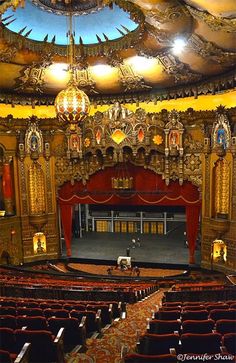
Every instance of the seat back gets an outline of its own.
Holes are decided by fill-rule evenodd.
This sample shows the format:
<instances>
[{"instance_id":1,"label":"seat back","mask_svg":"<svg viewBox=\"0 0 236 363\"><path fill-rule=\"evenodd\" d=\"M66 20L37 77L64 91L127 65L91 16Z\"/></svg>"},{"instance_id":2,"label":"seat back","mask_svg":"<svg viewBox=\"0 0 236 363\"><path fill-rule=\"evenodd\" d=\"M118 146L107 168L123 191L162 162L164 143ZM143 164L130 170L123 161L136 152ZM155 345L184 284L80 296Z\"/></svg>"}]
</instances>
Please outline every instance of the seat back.
<instances>
[{"instance_id":1,"label":"seat back","mask_svg":"<svg viewBox=\"0 0 236 363\"><path fill-rule=\"evenodd\" d=\"M11 315L0 315L0 327L5 327L13 329L13 330L16 329L16 317Z\"/></svg>"},{"instance_id":2,"label":"seat back","mask_svg":"<svg viewBox=\"0 0 236 363\"><path fill-rule=\"evenodd\" d=\"M0 362L3 363L12 363L12 360L9 352L4 350L0 350Z\"/></svg>"},{"instance_id":3,"label":"seat back","mask_svg":"<svg viewBox=\"0 0 236 363\"><path fill-rule=\"evenodd\" d=\"M223 344L226 348L228 353L233 354L231 355L236 355L236 332L232 333L228 333L224 335L223 340Z\"/></svg>"},{"instance_id":4,"label":"seat back","mask_svg":"<svg viewBox=\"0 0 236 363\"><path fill-rule=\"evenodd\" d=\"M182 321L189 320L207 320L208 318L208 311L206 310L200 310L198 311L186 311L182 312Z\"/></svg>"},{"instance_id":5,"label":"seat back","mask_svg":"<svg viewBox=\"0 0 236 363\"><path fill-rule=\"evenodd\" d=\"M194 333L198 334L207 333L211 333L214 327L215 323L213 320L207 319L209 320L187 320L183 321L182 326L182 332L185 333Z\"/></svg>"},{"instance_id":6,"label":"seat back","mask_svg":"<svg viewBox=\"0 0 236 363\"><path fill-rule=\"evenodd\" d=\"M216 309L219 310L227 310L229 309L229 305L227 304L219 303L217 304L208 304L206 307L206 308L209 312Z\"/></svg>"},{"instance_id":7,"label":"seat back","mask_svg":"<svg viewBox=\"0 0 236 363\"><path fill-rule=\"evenodd\" d=\"M175 320L180 319L180 311L176 310L171 310L173 311L164 311L156 312L155 315L155 319L162 320Z\"/></svg>"},{"instance_id":8,"label":"seat back","mask_svg":"<svg viewBox=\"0 0 236 363\"><path fill-rule=\"evenodd\" d=\"M53 317L48 319L48 323L50 331L55 335L57 335L57 334L60 329L60 328L64 327L64 345L67 347L73 347L77 345L82 344L82 339L79 328L78 320L75 318L57 318Z\"/></svg>"},{"instance_id":9,"label":"seat back","mask_svg":"<svg viewBox=\"0 0 236 363\"><path fill-rule=\"evenodd\" d=\"M177 361L176 355L169 354L163 355L153 355L153 356L135 353L131 354L128 354L128 355L124 357L124 362L127 363L150 363L148 362L157 363L176 363Z\"/></svg>"},{"instance_id":10,"label":"seat back","mask_svg":"<svg viewBox=\"0 0 236 363\"><path fill-rule=\"evenodd\" d=\"M21 348L26 342L31 343L30 356L29 361L32 362L42 363L47 362L57 362L58 360L56 347L53 341L53 338L51 332L42 330L43 331L21 330L17 329L15 332L16 344L16 348L19 353Z\"/></svg>"},{"instance_id":11,"label":"seat back","mask_svg":"<svg viewBox=\"0 0 236 363\"><path fill-rule=\"evenodd\" d=\"M228 333L232 333L236 332L236 320L232 320L222 319L216 321L216 331L221 334L223 335Z\"/></svg>"},{"instance_id":12,"label":"seat back","mask_svg":"<svg viewBox=\"0 0 236 363\"><path fill-rule=\"evenodd\" d=\"M146 334L141 337L140 342L140 349L139 353L144 354L152 355L169 354L170 352L170 348L175 348L178 353L179 347L179 334L164 334L160 335L154 334Z\"/></svg>"},{"instance_id":13,"label":"seat back","mask_svg":"<svg viewBox=\"0 0 236 363\"><path fill-rule=\"evenodd\" d=\"M164 334L173 333L176 331L180 332L180 321L174 320L160 320L154 319L149 322L149 333L154 334Z\"/></svg>"},{"instance_id":14,"label":"seat back","mask_svg":"<svg viewBox=\"0 0 236 363\"><path fill-rule=\"evenodd\" d=\"M14 330L9 328L0 328L0 349L5 350L9 352L15 352L14 347L15 349L15 341Z\"/></svg>"},{"instance_id":15,"label":"seat back","mask_svg":"<svg viewBox=\"0 0 236 363\"><path fill-rule=\"evenodd\" d=\"M209 314L209 318L214 320L215 321L222 319L236 320L236 309L230 309L226 310L214 309L215 310L211 310Z\"/></svg>"},{"instance_id":16,"label":"seat back","mask_svg":"<svg viewBox=\"0 0 236 363\"><path fill-rule=\"evenodd\" d=\"M28 330L46 330L48 329L46 317L36 316L29 316L25 317L23 316L19 316L15 319L17 320L17 325L18 329L23 327L26 326Z\"/></svg>"},{"instance_id":17,"label":"seat back","mask_svg":"<svg viewBox=\"0 0 236 363\"><path fill-rule=\"evenodd\" d=\"M17 315L22 316L24 315L29 316L43 316L43 310L39 308L17 308Z\"/></svg>"},{"instance_id":18,"label":"seat back","mask_svg":"<svg viewBox=\"0 0 236 363\"><path fill-rule=\"evenodd\" d=\"M181 337L182 353L202 353L202 354L206 353L213 354L220 353L221 334L215 333L201 334L185 333L187 334L182 334Z\"/></svg>"},{"instance_id":19,"label":"seat back","mask_svg":"<svg viewBox=\"0 0 236 363\"><path fill-rule=\"evenodd\" d=\"M52 317L65 318L69 318L69 311L65 309L53 309L49 308L44 310L44 314L46 318Z\"/></svg>"},{"instance_id":20,"label":"seat back","mask_svg":"<svg viewBox=\"0 0 236 363\"><path fill-rule=\"evenodd\" d=\"M2 307L0 305L0 315L7 315L16 316L16 309L15 307L11 307L10 305L10 307L6 306Z\"/></svg>"}]
</instances>

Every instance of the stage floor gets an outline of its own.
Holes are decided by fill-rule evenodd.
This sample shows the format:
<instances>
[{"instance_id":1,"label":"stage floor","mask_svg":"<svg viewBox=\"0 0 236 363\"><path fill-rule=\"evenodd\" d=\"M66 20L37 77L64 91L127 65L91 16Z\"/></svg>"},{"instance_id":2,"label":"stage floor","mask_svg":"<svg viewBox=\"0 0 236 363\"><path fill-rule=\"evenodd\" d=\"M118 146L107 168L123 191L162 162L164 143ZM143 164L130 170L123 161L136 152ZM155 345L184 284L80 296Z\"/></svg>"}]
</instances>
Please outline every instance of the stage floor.
<instances>
[{"instance_id":1,"label":"stage floor","mask_svg":"<svg viewBox=\"0 0 236 363\"><path fill-rule=\"evenodd\" d=\"M188 248L186 247L184 234L185 228L185 223L181 223L178 227L173 230L166 235L148 234L113 233L99 232L86 232L82 238L73 238L72 243L72 255L71 257L83 259L116 261L118 256L126 256L126 249L130 247L130 255L133 262L153 263L164 264L184 264L188 265L189 257ZM132 238L136 238L140 237L141 247L132 248ZM200 264L200 251L196 249L196 265ZM63 238L62 241L62 254L65 258L65 246Z\"/></svg>"}]
</instances>

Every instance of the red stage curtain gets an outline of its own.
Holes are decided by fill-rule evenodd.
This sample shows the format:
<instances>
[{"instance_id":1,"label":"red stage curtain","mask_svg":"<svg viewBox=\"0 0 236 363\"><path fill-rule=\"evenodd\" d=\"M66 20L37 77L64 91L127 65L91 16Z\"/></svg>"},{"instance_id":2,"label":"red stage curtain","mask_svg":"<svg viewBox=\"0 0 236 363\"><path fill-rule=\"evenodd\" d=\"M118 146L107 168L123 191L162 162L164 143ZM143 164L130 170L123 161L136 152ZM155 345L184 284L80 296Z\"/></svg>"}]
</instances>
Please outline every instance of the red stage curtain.
<instances>
[{"instance_id":1,"label":"red stage curtain","mask_svg":"<svg viewBox=\"0 0 236 363\"><path fill-rule=\"evenodd\" d=\"M71 248L72 230L72 205L68 204L63 204L65 205L60 205L61 215L62 225L64 233L65 242L66 246L66 253L69 258L71 255Z\"/></svg>"},{"instance_id":2,"label":"red stage curtain","mask_svg":"<svg viewBox=\"0 0 236 363\"><path fill-rule=\"evenodd\" d=\"M194 206L186 206L186 226L187 238L189 250L189 263L194 265L195 261L195 253L196 241L198 232L199 222L200 206L196 206L192 205Z\"/></svg>"}]
</instances>

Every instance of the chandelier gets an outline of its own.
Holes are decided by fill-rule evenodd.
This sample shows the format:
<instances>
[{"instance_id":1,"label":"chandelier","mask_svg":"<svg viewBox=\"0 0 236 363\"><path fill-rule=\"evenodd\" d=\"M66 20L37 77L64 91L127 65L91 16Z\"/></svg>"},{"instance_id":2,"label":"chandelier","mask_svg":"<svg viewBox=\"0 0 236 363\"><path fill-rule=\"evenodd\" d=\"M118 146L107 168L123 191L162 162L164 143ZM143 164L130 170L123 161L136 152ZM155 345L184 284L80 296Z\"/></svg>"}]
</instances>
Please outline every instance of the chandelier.
<instances>
[{"instance_id":1,"label":"chandelier","mask_svg":"<svg viewBox=\"0 0 236 363\"><path fill-rule=\"evenodd\" d=\"M60 91L55 100L55 108L57 117L63 122L70 125L70 128L74 130L76 125L83 121L83 119L87 116L89 112L90 102L88 96L81 90L77 86L75 80L74 74L75 66L74 62L75 58L75 49L74 36L72 30L72 16L70 12L69 33L68 31L69 43L69 49L68 53L69 59L69 67L70 79L67 86L64 90Z\"/></svg>"}]
</instances>

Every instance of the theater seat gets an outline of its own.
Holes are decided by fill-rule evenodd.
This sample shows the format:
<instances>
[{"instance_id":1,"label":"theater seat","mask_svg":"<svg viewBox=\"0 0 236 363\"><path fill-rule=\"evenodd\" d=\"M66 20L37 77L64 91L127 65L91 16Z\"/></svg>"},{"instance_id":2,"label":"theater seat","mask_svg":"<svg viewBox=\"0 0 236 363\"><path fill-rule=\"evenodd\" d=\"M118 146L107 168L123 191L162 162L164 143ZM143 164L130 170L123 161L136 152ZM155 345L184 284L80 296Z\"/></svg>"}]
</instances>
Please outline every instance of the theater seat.
<instances>
[{"instance_id":1,"label":"theater seat","mask_svg":"<svg viewBox=\"0 0 236 363\"><path fill-rule=\"evenodd\" d=\"M22 316L24 315L29 316L43 316L43 310L39 308L17 308L17 315Z\"/></svg>"},{"instance_id":2,"label":"theater seat","mask_svg":"<svg viewBox=\"0 0 236 363\"><path fill-rule=\"evenodd\" d=\"M229 333L224 335L223 340L223 344L226 348L227 352L233 355L236 355L236 332L232 333Z\"/></svg>"},{"instance_id":3,"label":"theater seat","mask_svg":"<svg viewBox=\"0 0 236 363\"><path fill-rule=\"evenodd\" d=\"M181 352L184 353L203 353L201 354L207 353L211 354L220 353L221 351L220 347L221 339L221 334L217 333L199 334L187 333L181 335L181 343L182 347Z\"/></svg>"},{"instance_id":4,"label":"theater seat","mask_svg":"<svg viewBox=\"0 0 236 363\"><path fill-rule=\"evenodd\" d=\"M81 322L81 320L85 315L86 319L85 324L86 328L86 332L87 336L88 337L95 332L101 332L101 319L100 314L99 312L91 311L80 311L72 310L70 314L70 316L75 318L78 319L79 322Z\"/></svg>"},{"instance_id":5,"label":"theater seat","mask_svg":"<svg viewBox=\"0 0 236 363\"><path fill-rule=\"evenodd\" d=\"M16 316L16 309L17 308L13 307L3 306L5 307L0 307L0 315L7 315Z\"/></svg>"},{"instance_id":6,"label":"theater seat","mask_svg":"<svg viewBox=\"0 0 236 363\"><path fill-rule=\"evenodd\" d=\"M0 350L0 362L3 363L13 363L12 359L9 352L5 350Z\"/></svg>"},{"instance_id":7,"label":"theater seat","mask_svg":"<svg viewBox=\"0 0 236 363\"><path fill-rule=\"evenodd\" d=\"M48 308L50 309L45 309L44 312L44 316L47 318L53 317L64 318L69 318L69 311L65 309L52 309Z\"/></svg>"},{"instance_id":8,"label":"theater seat","mask_svg":"<svg viewBox=\"0 0 236 363\"><path fill-rule=\"evenodd\" d=\"M29 361L29 355L30 347L30 343L25 343L20 352L18 355L14 354L12 354L8 351L4 350L0 350L0 362L3 363L28 363Z\"/></svg>"},{"instance_id":9,"label":"theater seat","mask_svg":"<svg viewBox=\"0 0 236 363\"><path fill-rule=\"evenodd\" d=\"M235 333L236 331L236 320L232 320L222 319L216 322L216 331L221 334L223 335L229 333Z\"/></svg>"},{"instance_id":10,"label":"theater seat","mask_svg":"<svg viewBox=\"0 0 236 363\"><path fill-rule=\"evenodd\" d=\"M78 345L80 345L85 348L86 339L85 320L84 318L79 324L77 319L75 318L55 318L53 317L48 319L48 323L50 331L55 335L57 334L59 330L63 327L64 329L64 347L66 352L70 351L73 348Z\"/></svg>"},{"instance_id":11,"label":"theater seat","mask_svg":"<svg viewBox=\"0 0 236 363\"><path fill-rule=\"evenodd\" d=\"M163 355L153 355L153 356L141 354L133 353L134 354L129 354L124 357L124 362L127 363L150 363L148 362L157 363L176 363L177 361L176 355L169 354Z\"/></svg>"},{"instance_id":12,"label":"theater seat","mask_svg":"<svg viewBox=\"0 0 236 363\"><path fill-rule=\"evenodd\" d=\"M176 310L172 310L170 311L160 311L159 313L159 311L155 313L155 319L162 320L175 320L180 319L180 311Z\"/></svg>"},{"instance_id":13,"label":"theater seat","mask_svg":"<svg viewBox=\"0 0 236 363\"><path fill-rule=\"evenodd\" d=\"M16 317L11 315L1 315L0 318L0 327L7 327L12 329L16 329Z\"/></svg>"},{"instance_id":14,"label":"theater seat","mask_svg":"<svg viewBox=\"0 0 236 363\"><path fill-rule=\"evenodd\" d=\"M173 348L178 352L179 350L179 334L161 334L163 335L151 334L147 333L141 337L137 347L138 351L138 353L142 354L153 355L170 354L170 349Z\"/></svg>"},{"instance_id":15,"label":"theater seat","mask_svg":"<svg viewBox=\"0 0 236 363\"><path fill-rule=\"evenodd\" d=\"M24 326L27 327L28 330L47 330L48 328L47 321L45 317L37 316L25 316L27 317L22 316L18 316L16 319L17 323L17 327L18 329L24 327Z\"/></svg>"},{"instance_id":16,"label":"theater seat","mask_svg":"<svg viewBox=\"0 0 236 363\"><path fill-rule=\"evenodd\" d=\"M15 348L14 350L15 344L15 339L14 330L9 328L0 328L0 349L5 350L9 352L15 352ZM23 345L22 343L21 348Z\"/></svg>"},{"instance_id":17,"label":"theater seat","mask_svg":"<svg viewBox=\"0 0 236 363\"><path fill-rule=\"evenodd\" d=\"M213 329L215 324L214 320L207 319L209 320L189 320L183 321L182 326L182 333L193 333L200 334L207 333L211 333Z\"/></svg>"},{"instance_id":18,"label":"theater seat","mask_svg":"<svg viewBox=\"0 0 236 363\"><path fill-rule=\"evenodd\" d=\"M207 320L208 318L208 314L207 310L200 310L198 311L186 311L182 312L181 319L182 317L182 321L189 320Z\"/></svg>"},{"instance_id":19,"label":"theater seat","mask_svg":"<svg viewBox=\"0 0 236 363\"><path fill-rule=\"evenodd\" d=\"M164 334L173 333L177 331L179 332L180 330L180 321L174 320L160 320L154 319L149 322L149 326L148 333L155 334Z\"/></svg>"},{"instance_id":20,"label":"theater seat","mask_svg":"<svg viewBox=\"0 0 236 363\"><path fill-rule=\"evenodd\" d=\"M216 310L212 310L209 315L209 318L214 320L215 321L222 319L235 320L236 320L236 309L230 309L226 310L214 309Z\"/></svg>"},{"instance_id":21,"label":"theater seat","mask_svg":"<svg viewBox=\"0 0 236 363\"><path fill-rule=\"evenodd\" d=\"M52 336L51 332L47 331L19 330L18 328L15 332L16 346L16 351L19 352L21 348L26 342L31 343L31 347L29 357L29 361L32 363L49 363L53 362L64 363L63 341L63 337L64 329L62 328L58 333L58 334L54 340L53 336Z\"/></svg>"}]
</instances>

